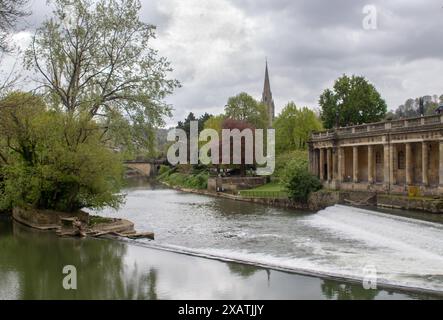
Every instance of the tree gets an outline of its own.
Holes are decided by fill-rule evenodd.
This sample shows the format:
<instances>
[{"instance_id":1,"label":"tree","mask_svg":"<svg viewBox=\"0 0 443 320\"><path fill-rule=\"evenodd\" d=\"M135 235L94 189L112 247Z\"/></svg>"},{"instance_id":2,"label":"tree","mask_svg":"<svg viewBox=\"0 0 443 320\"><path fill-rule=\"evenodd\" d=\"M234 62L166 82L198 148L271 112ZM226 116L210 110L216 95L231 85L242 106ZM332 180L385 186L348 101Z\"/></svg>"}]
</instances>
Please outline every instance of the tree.
<instances>
[{"instance_id":1,"label":"tree","mask_svg":"<svg viewBox=\"0 0 443 320\"><path fill-rule=\"evenodd\" d=\"M308 140L309 140L311 131L317 131L322 129L322 125L316 114L313 111L306 107L299 110L293 102L289 102L276 119L274 123L274 127L276 131L276 152L279 153L300 149L305 149Z\"/></svg>"},{"instance_id":2,"label":"tree","mask_svg":"<svg viewBox=\"0 0 443 320\"><path fill-rule=\"evenodd\" d=\"M80 115L86 121L94 119L102 132L101 140L121 147L152 148L154 144L154 128L164 124L163 117L171 115L171 107L162 100L179 85L178 81L168 78L168 74L172 71L169 62L152 48L151 42L155 37L155 27L140 20L139 13L141 6L139 0L52 0L54 6L53 17L45 21L37 31L27 52L25 61L28 69L35 70L41 76L39 80L47 96L50 107L63 110L73 115ZM125 141L121 141L121 137L125 137Z\"/></svg>"},{"instance_id":3,"label":"tree","mask_svg":"<svg viewBox=\"0 0 443 320\"><path fill-rule=\"evenodd\" d=\"M97 128L97 123L92 120L86 122L82 119L65 112L48 110L41 98L28 93L13 92L0 102L0 136L5 142L7 155L1 157L6 159L4 165L0 168L3 181L0 190L0 209L6 209L16 206L31 206L38 209L51 209L66 212L74 212L84 207L93 208L100 208L107 206L117 208L124 198L118 193L122 183L123 168L119 155L113 152L100 142L101 135ZM80 136L81 143L71 144ZM85 131L91 132L85 135Z\"/></svg>"},{"instance_id":4,"label":"tree","mask_svg":"<svg viewBox=\"0 0 443 320\"><path fill-rule=\"evenodd\" d=\"M204 114L198 118L196 118L193 112L190 112L184 121L179 121L177 127L178 128L184 130L188 136L189 138L190 132L190 127L191 121L197 121L198 123L198 131L200 132L204 129L204 125L206 121L212 117L210 114L206 113Z\"/></svg>"},{"instance_id":5,"label":"tree","mask_svg":"<svg viewBox=\"0 0 443 320\"><path fill-rule=\"evenodd\" d=\"M222 113L221 115L213 116L212 116L205 121L203 128L206 129L212 129L218 132L219 136L221 136L222 126L225 119L226 119L224 115Z\"/></svg>"},{"instance_id":6,"label":"tree","mask_svg":"<svg viewBox=\"0 0 443 320\"><path fill-rule=\"evenodd\" d=\"M308 164L307 159L302 161L290 161L284 170L283 178L282 179L290 198L295 201L302 203L307 203L310 194L319 190L323 187L320 181L316 176L311 174L308 169Z\"/></svg>"},{"instance_id":7,"label":"tree","mask_svg":"<svg viewBox=\"0 0 443 320\"><path fill-rule=\"evenodd\" d=\"M247 94L248 93L243 92L234 97L230 97L227 104L225 108L225 113L226 117L232 119L242 121L246 121L258 129L264 129L268 127L268 118L267 107L263 104L257 102L254 98Z\"/></svg>"},{"instance_id":8,"label":"tree","mask_svg":"<svg viewBox=\"0 0 443 320\"><path fill-rule=\"evenodd\" d=\"M179 121L177 127L179 129L181 129L185 131L188 140L188 144L187 148L188 152L187 158L189 162L190 158L190 143L191 135L190 137L191 131L191 122L196 121L198 125L198 132L200 132L204 129L205 123L207 120L211 118L211 117L212 116L207 113L204 114L198 118L196 118L193 112L190 112L184 121Z\"/></svg>"},{"instance_id":9,"label":"tree","mask_svg":"<svg viewBox=\"0 0 443 320\"><path fill-rule=\"evenodd\" d=\"M31 14L24 8L29 1L30 0L0 0L0 52L7 52L11 50L8 39L10 33L16 26L18 19Z\"/></svg>"},{"instance_id":10,"label":"tree","mask_svg":"<svg viewBox=\"0 0 443 320\"><path fill-rule=\"evenodd\" d=\"M15 29L19 19L30 14L29 12L24 9L29 0L0 0L0 62L2 59L4 54L13 52L14 47L11 43L10 35ZM12 88L20 76L15 71L15 66L10 70L6 71L2 69L0 71L0 77L3 78L0 84L0 97L4 96L8 90Z\"/></svg>"},{"instance_id":11,"label":"tree","mask_svg":"<svg viewBox=\"0 0 443 320\"><path fill-rule=\"evenodd\" d=\"M227 118L222 123L222 130L239 130L241 133L245 130L250 130L252 140L248 141L252 144L252 163L247 163L247 157L246 138L241 138L240 148L234 148L235 144L232 137L229 142L230 154L230 165L226 166L234 169L239 168L241 177L246 175L246 169L253 166L255 162L255 127L246 121ZM220 138L220 163L222 162L223 150L223 143L226 143ZM239 156L240 164L234 164L234 160L236 156Z\"/></svg>"},{"instance_id":12,"label":"tree","mask_svg":"<svg viewBox=\"0 0 443 320\"><path fill-rule=\"evenodd\" d=\"M328 129L338 126L356 125L366 123L381 121L385 116L387 109L387 105L373 85L368 82L364 77L358 76L349 77L344 75L336 80L332 89L326 89L320 97L319 103L321 107L321 117L324 127Z\"/></svg>"},{"instance_id":13,"label":"tree","mask_svg":"<svg viewBox=\"0 0 443 320\"><path fill-rule=\"evenodd\" d=\"M405 103L401 105L395 110L394 114L394 118L397 119L413 117L419 117L423 115L430 115L435 114L435 111L439 105L441 99L437 95L431 96L427 95L422 97L414 98L409 98Z\"/></svg>"}]
</instances>

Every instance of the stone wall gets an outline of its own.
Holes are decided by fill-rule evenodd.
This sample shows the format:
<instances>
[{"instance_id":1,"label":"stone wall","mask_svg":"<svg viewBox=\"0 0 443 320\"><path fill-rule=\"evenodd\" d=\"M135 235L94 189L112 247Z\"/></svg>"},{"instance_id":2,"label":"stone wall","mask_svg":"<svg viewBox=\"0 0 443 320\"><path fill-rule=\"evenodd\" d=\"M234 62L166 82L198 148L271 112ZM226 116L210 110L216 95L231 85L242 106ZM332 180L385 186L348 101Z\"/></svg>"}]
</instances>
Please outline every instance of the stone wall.
<instances>
[{"instance_id":1,"label":"stone wall","mask_svg":"<svg viewBox=\"0 0 443 320\"><path fill-rule=\"evenodd\" d=\"M421 197L414 198L410 198L402 196L388 195L377 195L377 205L381 207L401 209L408 210L416 210L435 213L443 213L443 200L439 199L419 198Z\"/></svg>"},{"instance_id":2,"label":"stone wall","mask_svg":"<svg viewBox=\"0 0 443 320\"><path fill-rule=\"evenodd\" d=\"M212 192L222 191L235 194L242 190L252 189L262 185L266 184L268 179L267 177L209 177L208 180L208 190Z\"/></svg>"},{"instance_id":3,"label":"stone wall","mask_svg":"<svg viewBox=\"0 0 443 320\"><path fill-rule=\"evenodd\" d=\"M332 191L320 190L322 191L315 192L310 194L308 201L308 206L309 210L316 211L318 211L327 207L335 205L339 203L340 203L340 192L336 191Z\"/></svg>"}]
</instances>

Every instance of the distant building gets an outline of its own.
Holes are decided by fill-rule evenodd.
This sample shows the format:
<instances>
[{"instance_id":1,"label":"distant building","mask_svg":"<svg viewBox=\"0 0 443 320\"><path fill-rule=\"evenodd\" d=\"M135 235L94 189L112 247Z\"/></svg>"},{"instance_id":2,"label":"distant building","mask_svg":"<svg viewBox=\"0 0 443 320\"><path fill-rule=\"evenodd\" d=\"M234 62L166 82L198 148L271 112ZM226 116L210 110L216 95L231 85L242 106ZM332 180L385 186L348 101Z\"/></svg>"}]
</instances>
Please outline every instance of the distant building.
<instances>
[{"instance_id":1,"label":"distant building","mask_svg":"<svg viewBox=\"0 0 443 320\"><path fill-rule=\"evenodd\" d=\"M271 89L270 84L268 68L267 60L266 62L265 75L264 87L262 96L262 100L261 102L267 106L269 122L269 127L272 127L274 119L275 119L275 107Z\"/></svg>"},{"instance_id":2,"label":"distant building","mask_svg":"<svg viewBox=\"0 0 443 320\"><path fill-rule=\"evenodd\" d=\"M412 118L360 125L313 133L309 145L310 172L318 176L325 186L329 189L383 192L401 194L408 194L413 190L422 195L441 196L443 192L443 115L435 115L416 118Z\"/></svg>"}]
</instances>

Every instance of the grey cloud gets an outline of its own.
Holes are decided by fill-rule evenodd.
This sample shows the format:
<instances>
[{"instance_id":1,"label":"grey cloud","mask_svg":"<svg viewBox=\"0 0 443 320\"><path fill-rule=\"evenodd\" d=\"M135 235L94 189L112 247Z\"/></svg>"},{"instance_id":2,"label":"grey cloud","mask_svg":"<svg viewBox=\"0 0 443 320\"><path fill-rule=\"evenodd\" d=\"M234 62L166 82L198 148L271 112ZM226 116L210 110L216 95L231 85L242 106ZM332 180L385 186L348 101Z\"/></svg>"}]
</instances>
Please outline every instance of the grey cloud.
<instances>
[{"instance_id":1,"label":"grey cloud","mask_svg":"<svg viewBox=\"0 0 443 320\"><path fill-rule=\"evenodd\" d=\"M154 42L161 55L168 57L175 69L174 74L184 86L166 100L175 107L174 117L169 124L184 117L190 110L198 115L206 112L221 113L229 96L245 91L260 99L263 82L265 56L269 60L272 88L278 112L288 100L294 100L298 105L317 106L319 96L325 88L332 85L334 80L343 73L364 75L377 87L392 109L402 103L408 98L426 94L443 93L440 85L443 81L443 44L441 40L443 29L443 3L439 0L382 1L378 0L321 0L210 0L152 0L142 2L142 20L158 26L158 39ZM367 4L375 5L378 12L378 29L369 31L362 29L363 7ZM43 0L32 0L34 13L27 22L33 26L38 25L49 10L42 4Z\"/></svg>"}]
</instances>

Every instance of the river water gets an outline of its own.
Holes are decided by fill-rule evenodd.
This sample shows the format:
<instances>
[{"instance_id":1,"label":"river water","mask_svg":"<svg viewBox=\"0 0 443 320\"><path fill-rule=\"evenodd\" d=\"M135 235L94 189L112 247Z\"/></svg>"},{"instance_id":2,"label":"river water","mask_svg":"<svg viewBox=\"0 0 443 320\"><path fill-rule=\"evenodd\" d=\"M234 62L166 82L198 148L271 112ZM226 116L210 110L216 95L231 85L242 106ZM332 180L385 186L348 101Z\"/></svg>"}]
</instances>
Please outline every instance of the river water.
<instances>
[{"instance_id":1,"label":"river water","mask_svg":"<svg viewBox=\"0 0 443 320\"><path fill-rule=\"evenodd\" d=\"M137 241L145 245L216 258L245 262L257 265L303 273L311 273L360 280L368 276L368 272L377 271L377 283L438 291L443 292L443 225L441 217L434 216L437 222L426 221L390 214L342 206L331 207L317 213L307 213L218 198L186 193L140 182L126 189L127 201L120 211L104 210L98 214L108 216L119 216L133 221L139 231L153 231L156 235L156 241L142 240Z\"/></svg>"},{"instance_id":2,"label":"river water","mask_svg":"<svg viewBox=\"0 0 443 320\"><path fill-rule=\"evenodd\" d=\"M127 198L126 203L119 211L105 210L96 213L100 215L125 218L134 221L138 231L155 231L156 240L119 241L88 239L61 239L50 233L33 231L10 221L0 221L0 299L285 299L411 299L440 297L429 293L416 293L394 289L380 289L380 283L398 286L443 291L443 225L438 222L431 222L340 206L332 207L314 214L180 192L144 182L131 184L125 191ZM67 291L62 288L63 275L61 271L66 264L76 266L78 273L78 290ZM378 290L364 290L361 281L368 269L377 271ZM329 276L358 280L353 284L343 280L331 280Z\"/></svg>"}]
</instances>

